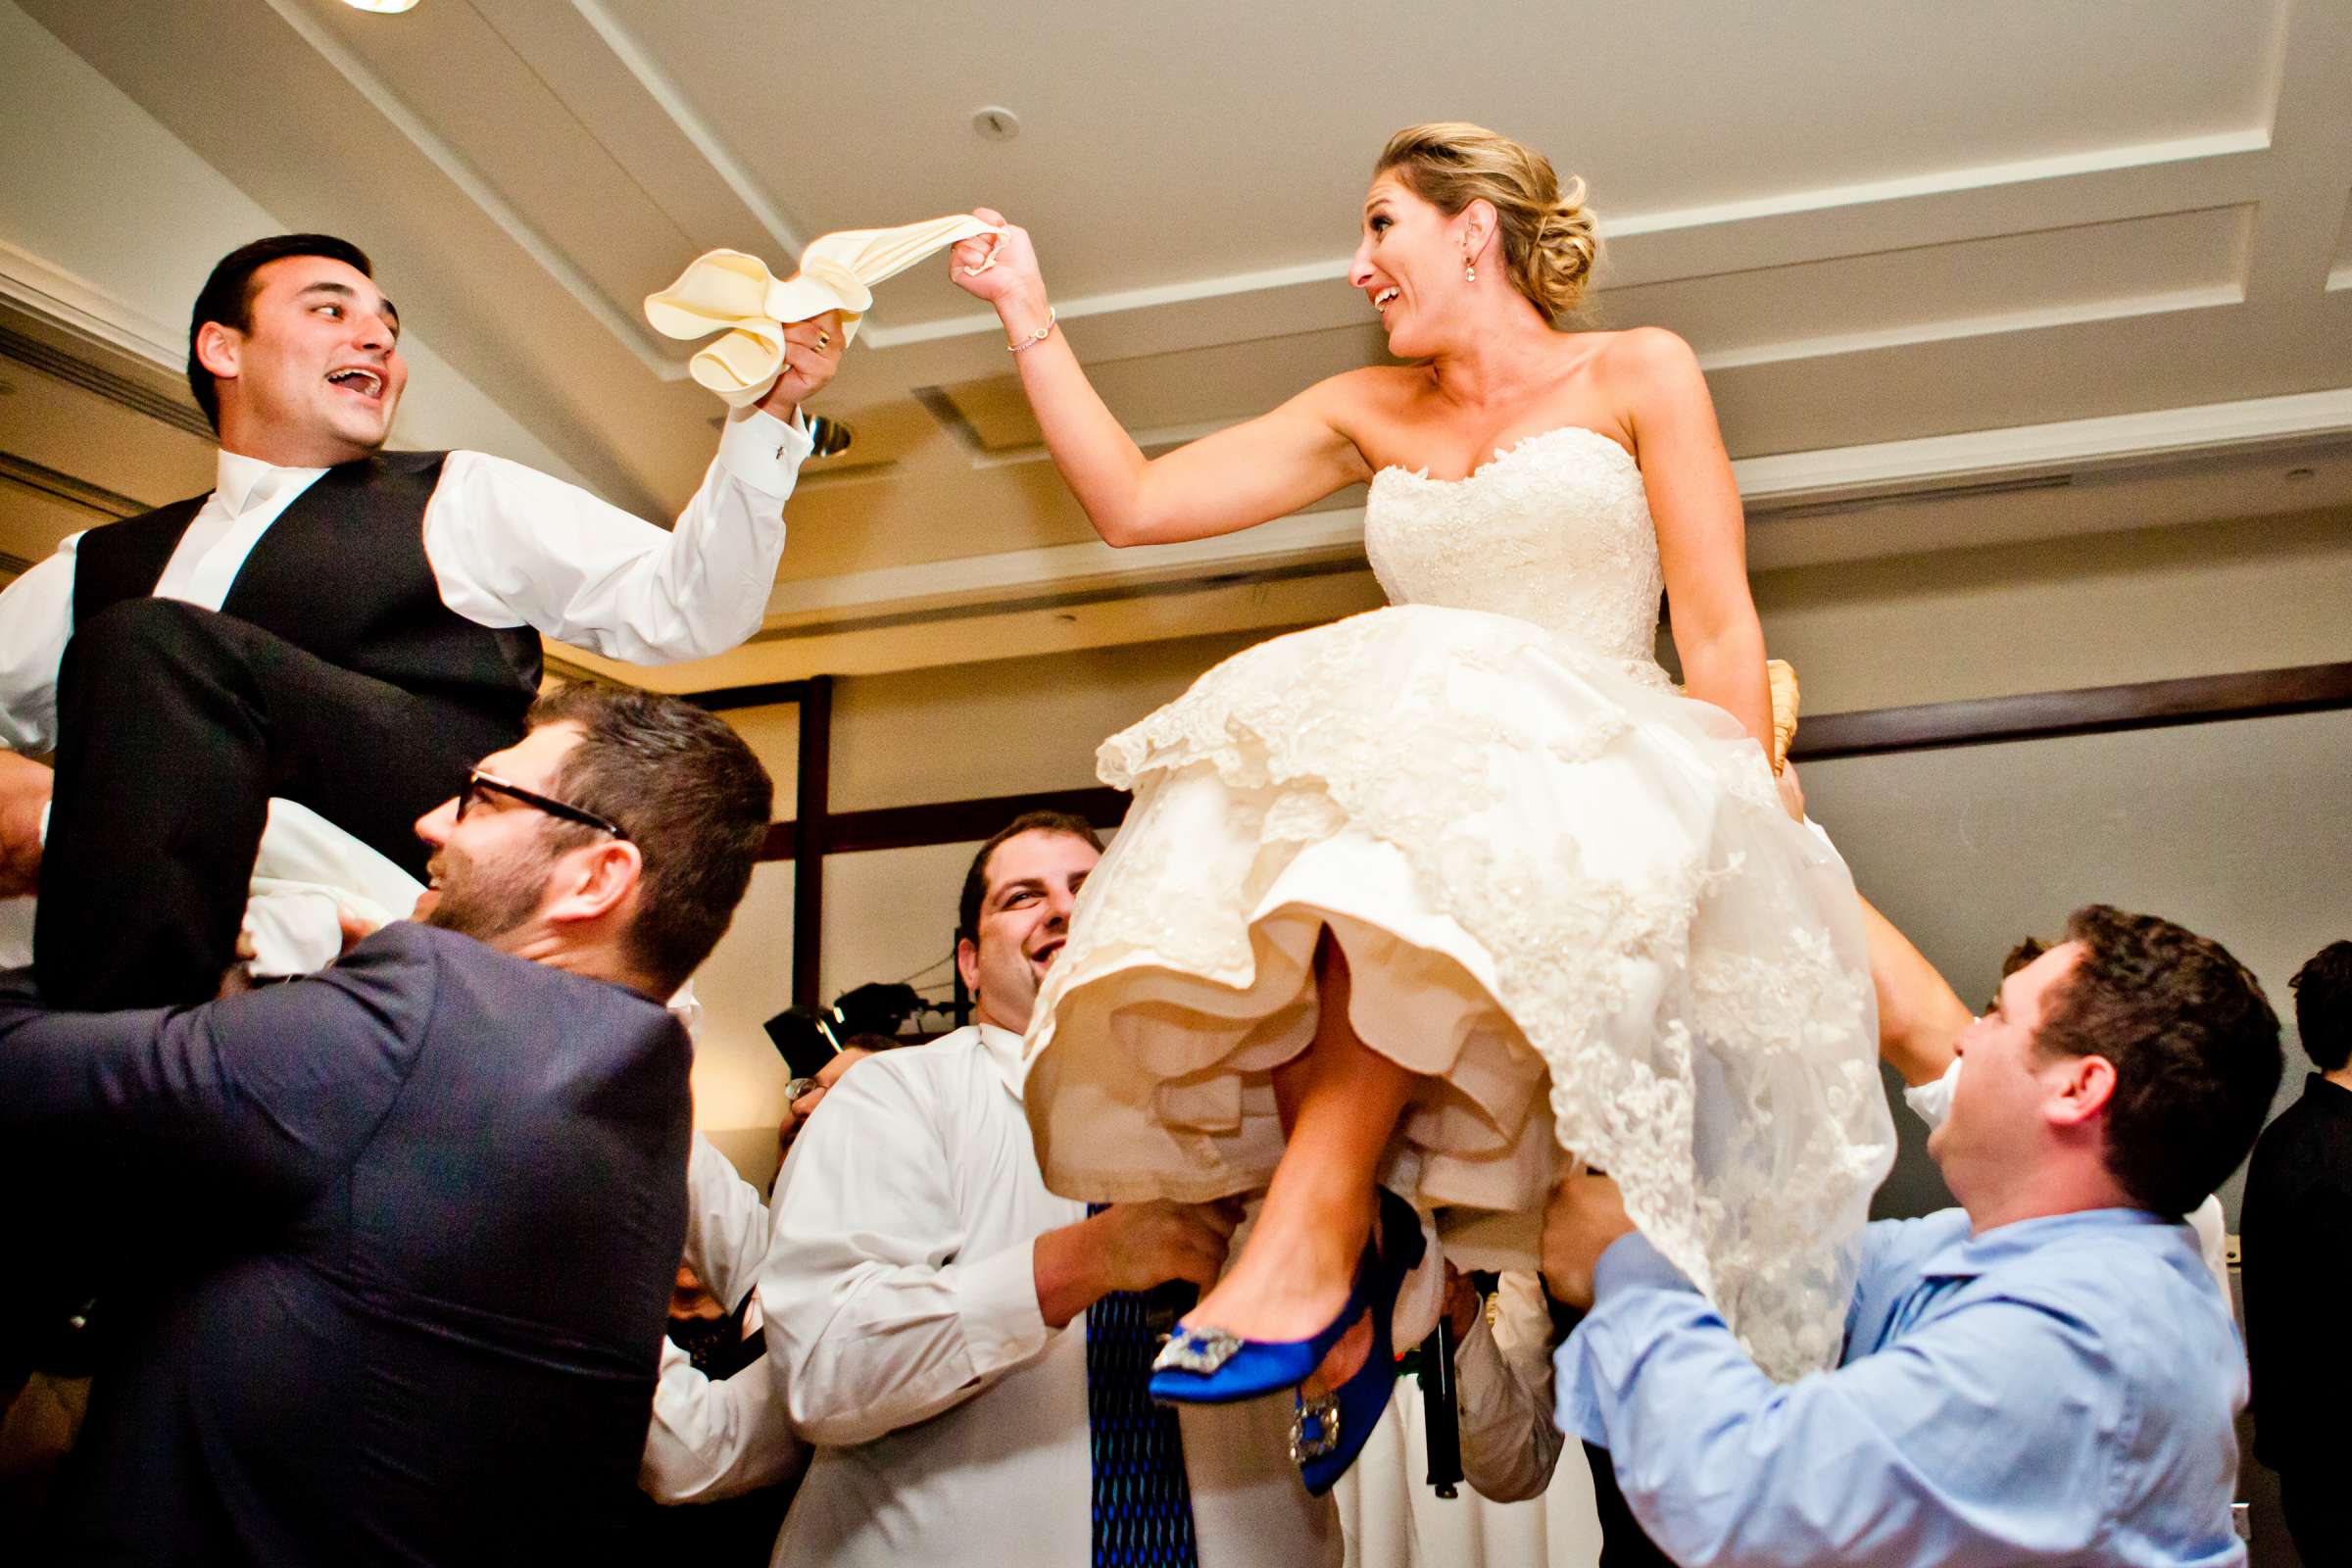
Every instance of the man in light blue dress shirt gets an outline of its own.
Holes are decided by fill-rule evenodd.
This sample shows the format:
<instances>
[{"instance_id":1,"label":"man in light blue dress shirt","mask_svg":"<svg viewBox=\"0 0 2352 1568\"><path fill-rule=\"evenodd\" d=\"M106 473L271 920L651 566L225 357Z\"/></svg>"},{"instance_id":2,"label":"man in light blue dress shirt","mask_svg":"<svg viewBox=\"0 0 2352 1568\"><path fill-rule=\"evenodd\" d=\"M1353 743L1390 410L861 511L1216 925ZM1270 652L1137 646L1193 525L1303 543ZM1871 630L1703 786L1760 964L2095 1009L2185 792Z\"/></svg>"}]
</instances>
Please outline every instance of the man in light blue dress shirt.
<instances>
[{"instance_id":1,"label":"man in light blue dress shirt","mask_svg":"<svg viewBox=\"0 0 2352 1568\"><path fill-rule=\"evenodd\" d=\"M2094 906L2075 912L2065 940L2005 979L1994 1006L1961 1030L1953 1107L1928 1145L1962 1208L1868 1228L1840 1366L1783 1387L1764 1377L1706 1299L1633 1228L1606 1178L1584 1177L1561 1189L1545 1218L1544 1268L1555 1295L1592 1310L1556 1357L1561 1430L1607 1448L1631 1508L1653 1540L1684 1568L1705 1564L1906 1565L2231 1565L2247 1560L2229 1519L2237 1462L2231 1422L2246 1394L2238 1336L2181 1217L2246 1156L2282 1070L2277 1020L2254 979L2219 946L2168 922ZM1902 983L1878 963L1882 998Z\"/></svg>"}]
</instances>

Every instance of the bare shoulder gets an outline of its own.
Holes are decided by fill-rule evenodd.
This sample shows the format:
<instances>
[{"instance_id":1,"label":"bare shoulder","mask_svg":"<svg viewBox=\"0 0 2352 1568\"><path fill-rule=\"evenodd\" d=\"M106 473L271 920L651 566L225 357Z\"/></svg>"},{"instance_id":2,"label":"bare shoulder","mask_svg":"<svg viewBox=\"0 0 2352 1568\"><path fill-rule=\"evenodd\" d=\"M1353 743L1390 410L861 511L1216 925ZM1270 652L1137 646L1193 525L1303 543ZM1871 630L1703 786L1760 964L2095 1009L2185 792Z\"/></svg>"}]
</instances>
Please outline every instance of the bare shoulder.
<instances>
[{"instance_id":1,"label":"bare shoulder","mask_svg":"<svg viewBox=\"0 0 2352 1568\"><path fill-rule=\"evenodd\" d=\"M1344 426L1365 420L1392 417L1403 410L1427 386L1428 372L1416 367L1374 366L1344 371L1316 382L1299 395L1300 400L1333 416L1335 424Z\"/></svg>"},{"instance_id":2,"label":"bare shoulder","mask_svg":"<svg viewBox=\"0 0 2352 1568\"><path fill-rule=\"evenodd\" d=\"M1699 377L1697 354L1682 336L1664 327L1645 326L1598 334L1605 338L1595 352L1595 367L1611 376L1675 381Z\"/></svg>"},{"instance_id":3,"label":"bare shoulder","mask_svg":"<svg viewBox=\"0 0 2352 1568\"><path fill-rule=\"evenodd\" d=\"M1395 446L1397 430L1412 423L1413 403L1426 392L1429 377L1424 369L1413 367L1377 366L1348 370L1318 381L1294 398L1289 406L1313 417L1353 449L1352 458L1362 470L1354 477L1364 479L1382 459L1374 456Z\"/></svg>"},{"instance_id":4,"label":"bare shoulder","mask_svg":"<svg viewBox=\"0 0 2352 1568\"><path fill-rule=\"evenodd\" d=\"M1623 412L1638 441L1667 425L1678 425L1704 413L1711 422L1711 395L1694 351L1684 338L1665 328L1642 327L1614 332L1595 354L1594 376L1609 404Z\"/></svg>"}]
</instances>

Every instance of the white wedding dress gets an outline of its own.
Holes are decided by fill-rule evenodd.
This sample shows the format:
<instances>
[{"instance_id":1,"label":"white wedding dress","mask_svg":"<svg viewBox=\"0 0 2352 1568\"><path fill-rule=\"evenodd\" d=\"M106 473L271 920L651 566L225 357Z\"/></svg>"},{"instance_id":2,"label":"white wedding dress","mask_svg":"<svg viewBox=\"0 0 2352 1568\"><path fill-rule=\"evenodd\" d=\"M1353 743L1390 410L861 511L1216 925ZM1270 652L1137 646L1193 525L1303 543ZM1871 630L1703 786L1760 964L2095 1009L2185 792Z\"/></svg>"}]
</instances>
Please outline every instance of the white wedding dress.
<instances>
[{"instance_id":1,"label":"white wedding dress","mask_svg":"<svg viewBox=\"0 0 2352 1568\"><path fill-rule=\"evenodd\" d=\"M1423 1078L1395 1137L1382 1180L1430 1208L1537 1209L1568 1150L1614 1176L1644 1234L1710 1297L1765 1369L1783 1380L1834 1363L1842 1339L1853 1242L1892 1153L1863 934L1849 873L1827 841L1786 816L1762 751L1722 710L1679 695L1653 658L1663 578L1641 469L1621 445L1573 425L1524 439L1458 482L1389 467L1373 479L1366 511L1366 549L1392 606L1246 650L1100 750L1102 778L1136 793L1125 826L1082 891L1066 947L1046 977L1028 1038L1026 1105L1050 1187L1089 1200L1206 1200L1263 1188L1283 1151L1270 1071L1311 1042L1318 1005L1312 955L1326 926L1347 955L1355 1033Z\"/></svg>"}]
</instances>

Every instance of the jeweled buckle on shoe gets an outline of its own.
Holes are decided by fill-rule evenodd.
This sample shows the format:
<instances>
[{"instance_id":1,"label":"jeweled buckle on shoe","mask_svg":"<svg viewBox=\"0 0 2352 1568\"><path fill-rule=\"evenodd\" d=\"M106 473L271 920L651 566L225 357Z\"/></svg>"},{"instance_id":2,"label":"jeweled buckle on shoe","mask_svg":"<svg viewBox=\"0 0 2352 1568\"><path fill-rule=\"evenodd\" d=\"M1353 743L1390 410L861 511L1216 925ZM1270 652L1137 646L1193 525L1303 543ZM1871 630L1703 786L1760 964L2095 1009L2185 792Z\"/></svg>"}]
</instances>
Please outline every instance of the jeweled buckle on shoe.
<instances>
[{"instance_id":1,"label":"jeweled buckle on shoe","mask_svg":"<svg viewBox=\"0 0 2352 1568\"><path fill-rule=\"evenodd\" d=\"M1310 1397L1299 1396L1289 1432L1289 1456L1294 1464L1298 1465L1327 1456L1339 1447L1341 1436L1341 1407L1335 1393Z\"/></svg>"},{"instance_id":2,"label":"jeweled buckle on shoe","mask_svg":"<svg viewBox=\"0 0 2352 1568\"><path fill-rule=\"evenodd\" d=\"M1153 1362L1153 1371L1180 1370L1204 1376L1213 1374L1241 1348L1244 1342L1238 1337L1222 1330L1178 1326L1170 1333Z\"/></svg>"}]
</instances>

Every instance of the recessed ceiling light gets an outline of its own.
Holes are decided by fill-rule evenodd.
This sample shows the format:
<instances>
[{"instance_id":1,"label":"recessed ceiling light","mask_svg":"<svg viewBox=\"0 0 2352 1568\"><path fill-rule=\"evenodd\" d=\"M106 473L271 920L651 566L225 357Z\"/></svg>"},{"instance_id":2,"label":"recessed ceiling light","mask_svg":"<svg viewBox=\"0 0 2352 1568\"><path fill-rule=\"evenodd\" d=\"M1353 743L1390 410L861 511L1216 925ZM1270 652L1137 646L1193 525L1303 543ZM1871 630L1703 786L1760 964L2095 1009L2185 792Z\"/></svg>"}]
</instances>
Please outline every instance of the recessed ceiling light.
<instances>
[{"instance_id":1,"label":"recessed ceiling light","mask_svg":"<svg viewBox=\"0 0 2352 1568\"><path fill-rule=\"evenodd\" d=\"M849 425L825 416L808 416L809 432L812 444L811 457L820 459L836 455L851 446L854 433Z\"/></svg>"},{"instance_id":2,"label":"recessed ceiling light","mask_svg":"<svg viewBox=\"0 0 2352 1568\"><path fill-rule=\"evenodd\" d=\"M343 0L344 4L356 10L373 14L392 15L408 12L417 4L419 0Z\"/></svg>"}]
</instances>

